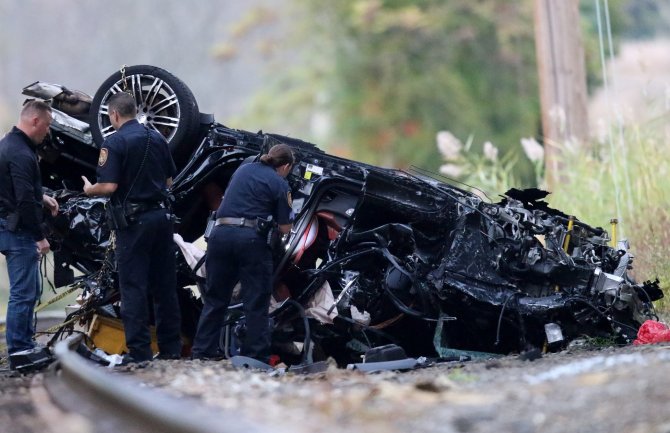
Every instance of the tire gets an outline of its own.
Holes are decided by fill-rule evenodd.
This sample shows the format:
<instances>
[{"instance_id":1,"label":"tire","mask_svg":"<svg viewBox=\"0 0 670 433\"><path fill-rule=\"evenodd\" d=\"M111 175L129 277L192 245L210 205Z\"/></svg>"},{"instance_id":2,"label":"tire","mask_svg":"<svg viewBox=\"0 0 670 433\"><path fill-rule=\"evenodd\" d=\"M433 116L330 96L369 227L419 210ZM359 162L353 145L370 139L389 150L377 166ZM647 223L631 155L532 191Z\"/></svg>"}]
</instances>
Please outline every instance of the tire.
<instances>
[{"instance_id":1,"label":"tire","mask_svg":"<svg viewBox=\"0 0 670 433\"><path fill-rule=\"evenodd\" d=\"M91 104L90 115L90 125L92 137L99 148L106 137L114 133L107 111L107 102L112 95L125 89L132 92L137 102L138 109L137 120L159 132L167 139L174 160L178 168L184 165L192 150L197 146L200 118L197 102L189 88L178 78L164 69L148 65L125 66L125 87L121 71L116 72L104 81L97 91Z\"/></svg>"}]
</instances>

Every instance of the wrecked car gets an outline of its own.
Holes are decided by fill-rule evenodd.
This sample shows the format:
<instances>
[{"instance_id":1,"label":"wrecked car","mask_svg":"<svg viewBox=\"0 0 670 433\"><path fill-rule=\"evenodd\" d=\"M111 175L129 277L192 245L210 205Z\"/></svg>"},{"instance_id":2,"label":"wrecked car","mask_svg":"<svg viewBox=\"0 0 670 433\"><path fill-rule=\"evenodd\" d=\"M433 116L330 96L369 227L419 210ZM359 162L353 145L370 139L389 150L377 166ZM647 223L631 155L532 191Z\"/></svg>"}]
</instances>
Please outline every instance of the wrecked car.
<instances>
[{"instance_id":1,"label":"wrecked car","mask_svg":"<svg viewBox=\"0 0 670 433\"><path fill-rule=\"evenodd\" d=\"M178 290L183 319L182 330L186 342L193 337L202 303L194 293L203 285L202 260L183 249L204 235L211 212L217 209L232 173L242 162L255 158L280 141L291 146L297 161L287 179L291 187L295 220L293 229L274 250L274 300L271 313L273 353L289 365L332 357L341 365L358 361L373 348L394 344L411 356L448 357L455 353L513 353L535 348L555 351L581 336L602 337L625 343L633 340L641 323L655 316L652 302L664 296L656 281L636 282L628 275L634 259L625 240L615 242L603 228L592 227L549 206L542 200L547 193L537 190L509 190L499 202L492 202L427 173L382 168L329 155L311 143L273 133L240 131L216 122L212 115L200 113L194 96L181 80L161 68L140 65L124 68L106 79L93 97L61 86L38 82L24 88L24 95L51 100L55 118L48 138L40 149L43 184L54 192L62 209L50 222L57 286L70 285L80 290L81 307L69 314L65 323L91 323L93 317L119 318L118 295L113 256L113 241L104 219L105 199L82 196L80 175L94 177L100 145L113 132L105 103L115 92L130 91L137 100L139 121L165 135L179 170L170 191L179 244ZM239 304L232 303L221 337L221 349L233 356L245 326Z\"/></svg>"}]
</instances>

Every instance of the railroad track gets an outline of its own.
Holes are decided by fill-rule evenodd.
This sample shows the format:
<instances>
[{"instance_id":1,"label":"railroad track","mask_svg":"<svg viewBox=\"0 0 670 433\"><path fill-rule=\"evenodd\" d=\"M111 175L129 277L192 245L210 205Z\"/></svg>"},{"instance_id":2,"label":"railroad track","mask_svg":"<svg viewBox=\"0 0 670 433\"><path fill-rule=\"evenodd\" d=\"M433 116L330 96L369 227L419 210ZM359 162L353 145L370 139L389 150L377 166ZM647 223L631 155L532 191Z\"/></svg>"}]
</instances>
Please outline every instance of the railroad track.
<instances>
[{"instance_id":1,"label":"railroad track","mask_svg":"<svg viewBox=\"0 0 670 433\"><path fill-rule=\"evenodd\" d=\"M98 433L119 432L214 433L252 433L270 430L269 426L262 426L241 418L240 414L208 408L191 398L176 398L154 389L144 387L138 382L90 362L76 352L77 347L82 343L82 335L76 335L68 338L55 346L56 363L45 373L36 377L34 388L42 387L46 392L46 396L38 391L33 392L36 407L47 399L58 408L41 414L42 417L54 418L54 411L63 410L68 414L77 414L68 421L82 427L80 431L90 431ZM61 424L53 431L64 431Z\"/></svg>"},{"instance_id":2,"label":"railroad track","mask_svg":"<svg viewBox=\"0 0 670 433\"><path fill-rule=\"evenodd\" d=\"M71 364L69 358L78 356L69 351L77 345L69 340L65 357L59 355L60 367L43 376L45 383L53 379L60 389L47 383L51 401L55 401L86 417L86 427L77 428L83 422L56 414L43 416L56 426L53 431L64 432L216 431L227 432L287 431L298 432L314 431L423 432L446 431L540 431L551 433L578 431L625 433L632 431L666 433L670 424L665 405L670 398L670 379L666 372L670 356L670 345L601 348L548 355L530 363L514 355L490 362L476 362L418 370L406 375L368 375L344 370L332 371L326 377L307 379L288 376L278 385L258 379L268 375L259 373L242 374L217 362L200 367L190 362L176 362L167 369L181 371L181 381L167 385L178 392L187 392L191 379L205 384L202 392L211 404L221 403L226 409L212 412L188 397L164 404L165 395L139 386L139 382L104 368L94 367L81 358ZM265 424L242 423L240 414L262 412L258 416ZM76 385L80 379L71 380L70 375L84 376L82 387L106 388L90 394ZM143 412L140 408L147 400L169 414L164 416L150 408ZM148 383L157 375L145 374L149 369L132 371ZM122 388L116 402L105 395L118 386ZM170 421L172 416L186 416L185 425ZM236 412L231 413L230 399L235 399ZM205 367L210 374L202 375L195 369ZM45 429L33 429L29 433L44 433ZM72 395L80 399L72 403L68 401ZM88 405L93 407L94 412L86 412Z\"/></svg>"}]
</instances>

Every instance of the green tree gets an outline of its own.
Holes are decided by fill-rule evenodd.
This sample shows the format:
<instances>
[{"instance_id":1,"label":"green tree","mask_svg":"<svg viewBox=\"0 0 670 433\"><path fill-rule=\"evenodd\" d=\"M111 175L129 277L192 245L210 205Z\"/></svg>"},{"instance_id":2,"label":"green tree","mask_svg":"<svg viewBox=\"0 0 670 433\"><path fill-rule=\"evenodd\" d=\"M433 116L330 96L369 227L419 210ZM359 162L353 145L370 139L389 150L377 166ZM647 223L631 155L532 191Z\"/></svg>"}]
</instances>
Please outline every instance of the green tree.
<instances>
[{"instance_id":1,"label":"green tree","mask_svg":"<svg viewBox=\"0 0 670 433\"><path fill-rule=\"evenodd\" d=\"M460 137L474 136L474 148L480 148L485 141L492 141L505 152L517 148L519 136L534 136L538 128L538 101L535 69L531 2L513 2L453 0L447 2L434 0L410 1L361 0L334 2L315 2L296 0L302 15L298 39L300 44L298 66L275 77L274 84L255 104L254 114L272 125L271 111L280 112L284 121L291 116L308 116L315 112L323 113L334 125L327 137L316 137L319 144L328 143L330 150L373 163L390 166L405 167L414 164L437 170L440 160L435 144L435 135L441 130L448 130ZM268 95L281 92L281 100L271 99Z\"/></svg>"},{"instance_id":2,"label":"green tree","mask_svg":"<svg viewBox=\"0 0 670 433\"><path fill-rule=\"evenodd\" d=\"M535 170L520 149L519 138L536 136L540 130L539 101L535 56L532 0L505 2L490 0L353 0L330 2L295 0L293 51L288 62L284 57L266 91L257 98L252 114L266 128L282 131L283 124L300 125L291 134L313 140L334 153L376 164L403 168L413 164L436 171L442 162L435 143L436 133L445 129L461 139L473 142L468 151L481 152L483 143L491 141L507 160L519 160L514 169L522 187L535 184ZM596 84L599 68L597 32L588 4L583 15L590 82ZM612 22L619 23L617 10L624 6L624 0L613 0ZM315 127L315 120L326 118L332 126L325 132Z\"/></svg>"}]
</instances>

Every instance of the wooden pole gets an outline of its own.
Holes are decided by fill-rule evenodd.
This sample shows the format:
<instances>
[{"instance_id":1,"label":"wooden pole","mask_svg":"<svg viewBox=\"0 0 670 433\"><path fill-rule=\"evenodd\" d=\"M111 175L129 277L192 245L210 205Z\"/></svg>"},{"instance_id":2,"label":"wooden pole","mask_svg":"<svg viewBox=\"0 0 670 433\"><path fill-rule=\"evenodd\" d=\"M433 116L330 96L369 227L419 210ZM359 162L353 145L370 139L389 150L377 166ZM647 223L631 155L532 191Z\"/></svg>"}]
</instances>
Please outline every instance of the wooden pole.
<instances>
[{"instance_id":1,"label":"wooden pole","mask_svg":"<svg viewBox=\"0 0 670 433\"><path fill-rule=\"evenodd\" d=\"M576 145L584 142L588 137L587 97L585 59L581 33L581 22L579 12L579 0L535 0L535 34L540 93L542 128L545 153L545 177L549 190L554 189L560 180L560 172L563 168L560 163L560 146L569 143Z\"/></svg>"}]
</instances>

